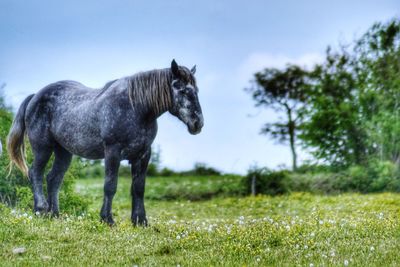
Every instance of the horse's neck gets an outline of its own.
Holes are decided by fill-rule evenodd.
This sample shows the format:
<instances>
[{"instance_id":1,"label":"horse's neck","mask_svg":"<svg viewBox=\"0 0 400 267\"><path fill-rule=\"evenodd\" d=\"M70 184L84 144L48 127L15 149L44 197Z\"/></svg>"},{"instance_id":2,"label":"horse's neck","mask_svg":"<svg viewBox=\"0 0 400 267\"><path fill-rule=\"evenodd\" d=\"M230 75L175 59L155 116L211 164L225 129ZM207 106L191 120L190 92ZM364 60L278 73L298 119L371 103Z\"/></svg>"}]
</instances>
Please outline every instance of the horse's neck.
<instances>
[{"instance_id":1,"label":"horse's neck","mask_svg":"<svg viewBox=\"0 0 400 267\"><path fill-rule=\"evenodd\" d=\"M105 99L112 102L111 105L113 106L117 105L120 107L126 107L126 116L132 116L139 117L144 120L149 121L155 120L170 109L171 103L170 98L167 102L167 105L162 105L156 106L152 103L147 102L145 103L141 103L135 99L130 100L129 93L129 79L123 78L118 80L116 84L108 90L104 95ZM157 88L157 90L170 90L169 84L164 88ZM154 99L155 101L159 101L159 99L149 98L145 99ZM158 96L159 94L163 91L159 91ZM142 89L146 91L146 88ZM167 95L170 97L170 94Z\"/></svg>"},{"instance_id":2,"label":"horse's neck","mask_svg":"<svg viewBox=\"0 0 400 267\"><path fill-rule=\"evenodd\" d=\"M150 72L146 73L141 77L145 81L138 79L135 77L130 82L130 86L127 91L129 96L129 101L131 102L132 108L136 107L149 116L151 115L157 118L170 109L172 105L172 101L170 84L170 80L166 75L170 73L160 73L161 70L155 70L158 81L153 77L150 76L155 74Z\"/></svg>"}]
</instances>

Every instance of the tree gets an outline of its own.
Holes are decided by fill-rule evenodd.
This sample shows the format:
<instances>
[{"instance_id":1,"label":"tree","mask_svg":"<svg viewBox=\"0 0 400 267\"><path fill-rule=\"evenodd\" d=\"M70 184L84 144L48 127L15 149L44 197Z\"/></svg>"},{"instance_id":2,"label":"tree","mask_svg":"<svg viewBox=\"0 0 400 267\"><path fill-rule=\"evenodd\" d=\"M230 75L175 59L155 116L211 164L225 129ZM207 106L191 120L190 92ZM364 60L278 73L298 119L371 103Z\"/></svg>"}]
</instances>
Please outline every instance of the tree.
<instances>
[{"instance_id":1,"label":"tree","mask_svg":"<svg viewBox=\"0 0 400 267\"><path fill-rule=\"evenodd\" d=\"M303 126L303 130L300 137L304 142L305 146L313 149L313 153L316 158L326 161L337 166L347 166L354 163L361 164L365 158L365 132L363 128L362 118L360 116L359 93L350 54L347 53L343 47L341 51L334 53L328 47L325 63L316 66L310 74L312 82L311 90L309 92L309 107L306 114L307 119Z\"/></svg>"},{"instance_id":2,"label":"tree","mask_svg":"<svg viewBox=\"0 0 400 267\"><path fill-rule=\"evenodd\" d=\"M252 94L252 97L258 107L262 106L272 109L286 117L280 121L265 124L260 133L268 135L280 143L284 143L289 142L292 155L292 166L295 171L297 167L296 138L302 122L304 112L307 93L309 87L308 80L308 72L296 65L288 65L285 69L281 70L273 68L267 68L260 72L256 72L253 86L246 90Z\"/></svg>"},{"instance_id":3,"label":"tree","mask_svg":"<svg viewBox=\"0 0 400 267\"><path fill-rule=\"evenodd\" d=\"M388 160L398 164L400 163L400 58L400 19L393 19L386 23L377 23L372 26L363 37L358 40L355 47L355 57L354 61L361 95L360 100L362 110L361 114L365 122L365 128L367 132L367 140L369 144L369 154L376 157L380 160Z\"/></svg>"},{"instance_id":4,"label":"tree","mask_svg":"<svg viewBox=\"0 0 400 267\"><path fill-rule=\"evenodd\" d=\"M315 158L327 161L334 165L339 165L344 167L352 165L367 165L371 159L376 159L400 163L400 24L400 20L394 19L385 24L376 23L354 44L352 50L343 48L337 52L332 52L328 49L325 62L315 68L311 75L312 83L310 94L310 104L306 115L308 120L303 125L303 131L300 137L308 148L314 148Z\"/></svg>"}]
</instances>

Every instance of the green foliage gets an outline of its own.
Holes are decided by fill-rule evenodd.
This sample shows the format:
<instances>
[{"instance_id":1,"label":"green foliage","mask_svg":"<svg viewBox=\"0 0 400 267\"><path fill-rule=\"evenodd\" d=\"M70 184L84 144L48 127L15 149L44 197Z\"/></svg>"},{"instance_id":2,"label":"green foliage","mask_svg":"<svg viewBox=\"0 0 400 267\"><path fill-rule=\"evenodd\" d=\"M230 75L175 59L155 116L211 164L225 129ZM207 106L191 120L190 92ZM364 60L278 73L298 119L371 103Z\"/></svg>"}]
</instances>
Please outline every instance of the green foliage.
<instances>
[{"instance_id":1,"label":"green foliage","mask_svg":"<svg viewBox=\"0 0 400 267\"><path fill-rule=\"evenodd\" d=\"M33 209L33 195L32 191L29 187L23 186L19 186L21 187L16 187L16 191L17 205L18 206L22 208L26 208Z\"/></svg>"},{"instance_id":2,"label":"green foliage","mask_svg":"<svg viewBox=\"0 0 400 267\"><path fill-rule=\"evenodd\" d=\"M343 51L336 53L332 53L329 48L327 52L326 62L321 65L316 66L311 75L314 84L309 92L307 118L302 125L302 134L298 137L303 141L304 147L313 148L313 154L317 159L321 159L334 165L348 166L352 164L361 164L365 159L365 134L362 123L363 118L359 116L358 91L356 86L356 82L352 72L353 68L350 55Z\"/></svg>"},{"instance_id":3,"label":"green foliage","mask_svg":"<svg viewBox=\"0 0 400 267\"><path fill-rule=\"evenodd\" d=\"M367 130L368 149L371 155L377 159L391 161L396 163L400 162L400 67L399 63L400 59L400 19L394 19L385 24L377 23L357 42L356 51L357 76L359 80L359 85L361 93L360 101L365 121L365 127Z\"/></svg>"},{"instance_id":4,"label":"green foliage","mask_svg":"<svg viewBox=\"0 0 400 267\"><path fill-rule=\"evenodd\" d=\"M207 164L203 163L195 163L193 169L188 171L180 172L180 175L185 176L216 176L221 175L220 171L212 167L207 166Z\"/></svg>"},{"instance_id":5,"label":"green foliage","mask_svg":"<svg viewBox=\"0 0 400 267\"><path fill-rule=\"evenodd\" d=\"M64 178L64 179L59 195L60 211L65 212L71 214L80 214L87 211L88 206L90 203L88 196L84 196L76 193L75 188L76 180L82 177L82 169L83 167L80 158L74 158L70 167Z\"/></svg>"},{"instance_id":6,"label":"green foliage","mask_svg":"<svg viewBox=\"0 0 400 267\"><path fill-rule=\"evenodd\" d=\"M278 195L283 194L288 192L287 180L289 172L287 171L271 171L265 168L252 168L248 173L244 180L245 191L249 194L251 194L253 189L255 194Z\"/></svg>"},{"instance_id":7,"label":"green foliage","mask_svg":"<svg viewBox=\"0 0 400 267\"><path fill-rule=\"evenodd\" d=\"M6 138L8 131L11 126L12 122L12 113L5 109L0 109L0 138L3 145L3 153L0 157L0 202L12 204L15 204L17 197L17 188L22 187L29 187L28 179L24 177L19 171L14 168L10 174L9 171L9 159L7 154L6 143Z\"/></svg>"},{"instance_id":8,"label":"green foliage","mask_svg":"<svg viewBox=\"0 0 400 267\"><path fill-rule=\"evenodd\" d=\"M397 17L386 23L376 23L360 38L352 44L342 46L337 52L328 47L324 62L316 66L309 72L289 66L283 70L267 69L255 74L255 87L250 90L257 106L265 106L280 111L285 110L289 120L277 123L267 123L264 132L269 134L275 140L286 141L288 136L297 137L306 150L310 151L318 161L326 163L336 168L346 169L353 165L368 166L370 161L389 161L396 164L400 164L400 21ZM299 119L291 123L290 116L292 110ZM294 129L296 134L290 134L290 125ZM292 148L296 141L291 140Z\"/></svg>"},{"instance_id":9,"label":"green foliage","mask_svg":"<svg viewBox=\"0 0 400 267\"><path fill-rule=\"evenodd\" d=\"M288 187L289 191L318 193L327 194L334 194L347 192L373 193L386 191L393 192L400 192L400 174L398 166L388 161L384 161L372 160L368 166L355 165L340 171L328 169L322 172L290 173L287 178L286 183Z\"/></svg>"},{"instance_id":10,"label":"green foliage","mask_svg":"<svg viewBox=\"0 0 400 267\"><path fill-rule=\"evenodd\" d=\"M241 196L245 195L245 189L243 186L243 179L241 176L229 175L217 176L182 176L160 177L149 177L146 181L146 187L145 198L151 200L187 200L196 201L210 199L216 197ZM99 178L95 179L89 179L78 182L83 185L79 192L89 196L97 195L102 193L102 186L98 187L96 186L103 183L103 179ZM116 201L121 198L127 201L130 199L130 187L131 179L122 177L119 180L118 190L123 192L115 197ZM91 202L101 201L101 199L92 199Z\"/></svg>"},{"instance_id":11,"label":"green foliage","mask_svg":"<svg viewBox=\"0 0 400 267\"><path fill-rule=\"evenodd\" d=\"M182 172L175 171L167 167L162 168L159 172L158 169L160 168L154 169L156 168L151 165L149 165L147 175L153 177L158 176L162 177L181 176L219 176L223 174L220 171L215 168L211 167L204 163L195 163L193 169L185 171L180 171Z\"/></svg>"},{"instance_id":12,"label":"green foliage","mask_svg":"<svg viewBox=\"0 0 400 267\"><path fill-rule=\"evenodd\" d=\"M159 174L159 176L166 177L174 176L178 174L177 173L171 169L166 167L162 168Z\"/></svg>"},{"instance_id":13,"label":"green foliage","mask_svg":"<svg viewBox=\"0 0 400 267\"><path fill-rule=\"evenodd\" d=\"M147 175L150 176L156 176L159 174L161 162L161 151L160 146L157 146L157 149L154 149L154 147L152 147L151 156L149 164L147 170Z\"/></svg>"},{"instance_id":14,"label":"green foliage","mask_svg":"<svg viewBox=\"0 0 400 267\"><path fill-rule=\"evenodd\" d=\"M81 161L82 167L82 171L80 177L81 178L91 178L104 177L104 166L102 166L101 161L102 160L86 160L86 159Z\"/></svg>"},{"instance_id":15,"label":"green foliage","mask_svg":"<svg viewBox=\"0 0 400 267\"><path fill-rule=\"evenodd\" d=\"M147 175L150 176L157 176L159 173L158 168L155 164L149 163L147 170Z\"/></svg>"}]
</instances>

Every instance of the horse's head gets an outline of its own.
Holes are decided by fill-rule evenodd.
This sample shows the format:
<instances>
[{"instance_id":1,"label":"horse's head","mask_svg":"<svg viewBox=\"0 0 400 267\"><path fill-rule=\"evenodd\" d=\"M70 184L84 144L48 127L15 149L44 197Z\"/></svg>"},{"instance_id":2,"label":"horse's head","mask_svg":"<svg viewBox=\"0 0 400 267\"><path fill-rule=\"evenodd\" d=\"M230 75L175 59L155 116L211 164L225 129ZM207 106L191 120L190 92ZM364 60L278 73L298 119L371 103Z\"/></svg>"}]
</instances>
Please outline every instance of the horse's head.
<instances>
[{"instance_id":1,"label":"horse's head","mask_svg":"<svg viewBox=\"0 0 400 267\"><path fill-rule=\"evenodd\" d=\"M188 131L192 134L196 134L200 133L204 123L202 112L198 97L198 90L194 76L196 70L195 66L190 70L185 67L179 65L173 60L171 64L171 69L173 76L171 84L172 92L172 107L169 111L187 125Z\"/></svg>"}]
</instances>

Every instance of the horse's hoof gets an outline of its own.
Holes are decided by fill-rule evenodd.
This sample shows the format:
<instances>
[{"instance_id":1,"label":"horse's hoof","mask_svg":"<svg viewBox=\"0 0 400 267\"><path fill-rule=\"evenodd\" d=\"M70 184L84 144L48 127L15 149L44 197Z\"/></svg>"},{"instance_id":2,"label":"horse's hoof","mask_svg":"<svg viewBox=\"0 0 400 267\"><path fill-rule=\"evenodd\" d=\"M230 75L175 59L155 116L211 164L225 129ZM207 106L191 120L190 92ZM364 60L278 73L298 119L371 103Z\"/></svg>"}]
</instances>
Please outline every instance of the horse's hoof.
<instances>
[{"instance_id":1,"label":"horse's hoof","mask_svg":"<svg viewBox=\"0 0 400 267\"><path fill-rule=\"evenodd\" d=\"M110 226L114 226L115 224L115 222L112 217L107 217L103 218L102 216L101 221L101 222L105 223Z\"/></svg>"},{"instance_id":2,"label":"horse's hoof","mask_svg":"<svg viewBox=\"0 0 400 267\"><path fill-rule=\"evenodd\" d=\"M34 213L38 215L41 214L47 214L48 210L48 206L47 202L43 202L41 203L37 203L39 204L35 205L34 209Z\"/></svg>"},{"instance_id":3,"label":"horse's hoof","mask_svg":"<svg viewBox=\"0 0 400 267\"><path fill-rule=\"evenodd\" d=\"M57 211L52 211L49 213L51 218L59 218L59 212Z\"/></svg>"},{"instance_id":4,"label":"horse's hoof","mask_svg":"<svg viewBox=\"0 0 400 267\"><path fill-rule=\"evenodd\" d=\"M143 217L135 216L131 218L132 223L135 227L138 226L146 227L148 226L148 222L146 218L147 217Z\"/></svg>"}]
</instances>

